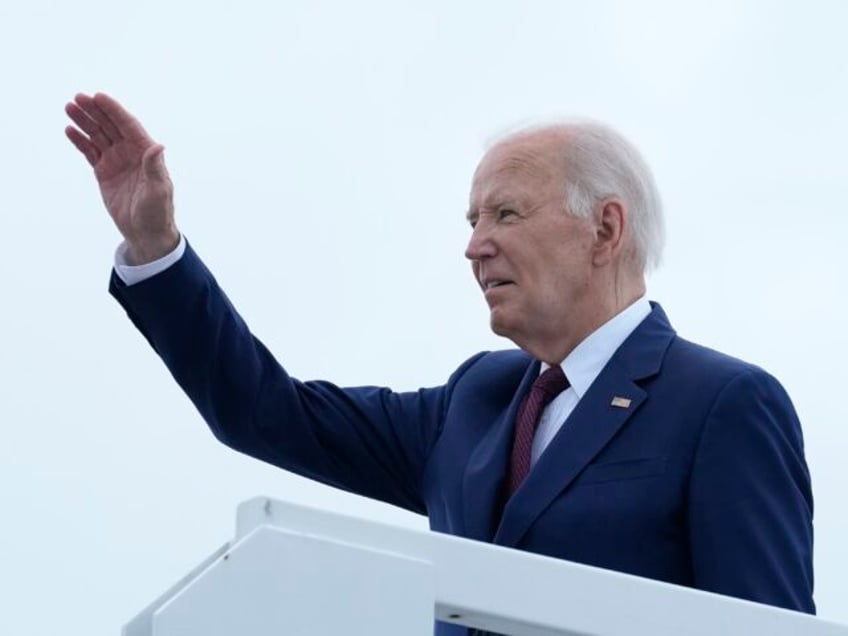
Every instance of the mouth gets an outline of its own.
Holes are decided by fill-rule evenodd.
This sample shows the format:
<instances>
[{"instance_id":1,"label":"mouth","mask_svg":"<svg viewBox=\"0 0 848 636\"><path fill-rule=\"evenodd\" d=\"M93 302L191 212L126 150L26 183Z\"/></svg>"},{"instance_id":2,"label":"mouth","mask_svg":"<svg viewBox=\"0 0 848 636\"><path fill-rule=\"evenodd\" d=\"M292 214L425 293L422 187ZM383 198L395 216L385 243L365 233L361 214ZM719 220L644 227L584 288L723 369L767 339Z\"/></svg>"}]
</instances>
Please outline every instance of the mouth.
<instances>
[{"instance_id":1,"label":"mouth","mask_svg":"<svg viewBox=\"0 0 848 636\"><path fill-rule=\"evenodd\" d=\"M515 284L511 281L493 279L481 284L484 294L487 298L490 294L498 293L497 292Z\"/></svg>"}]
</instances>

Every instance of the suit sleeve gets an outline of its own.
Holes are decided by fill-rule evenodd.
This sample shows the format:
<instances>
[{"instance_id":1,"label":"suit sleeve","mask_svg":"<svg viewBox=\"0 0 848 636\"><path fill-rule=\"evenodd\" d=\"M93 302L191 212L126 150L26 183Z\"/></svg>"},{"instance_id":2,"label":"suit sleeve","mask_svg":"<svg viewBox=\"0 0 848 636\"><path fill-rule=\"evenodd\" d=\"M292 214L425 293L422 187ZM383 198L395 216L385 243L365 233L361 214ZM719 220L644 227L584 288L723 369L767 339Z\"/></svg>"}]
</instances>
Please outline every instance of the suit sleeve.
<instances>
[{"instance_id":1,"label":"suit sleeve","mask_svg":"<svg viewBox=\"0 0 848 636\"><path fill-rule=\"evenodd\" d=\"M128 287L113 273L109 289L164 362L221 442L239 451L307 477L418 512L425 512L420 483L429 453L440 432L448 388L423 389L417 392L397 393L378 387L340 388L328 382L302 382L291 377L247 327L207 269L189 246L183 258L163 273Z\"/></svg>"},{"instance_id":2,"label":"suit sleeve","mask_svg":"<svg viewBox=\"0 0 848 636\"><path fill-rule=\"evenodd\" d=\"M743 372L728 383L719 394L706 421L694 462L689 494L689 527L695 586L702 589L814 614L812 552L813 544L812 521L813 505L809 473L805 462L800 424L789 398L776 380L759 369Z\"/></svg>"}]
</instances>

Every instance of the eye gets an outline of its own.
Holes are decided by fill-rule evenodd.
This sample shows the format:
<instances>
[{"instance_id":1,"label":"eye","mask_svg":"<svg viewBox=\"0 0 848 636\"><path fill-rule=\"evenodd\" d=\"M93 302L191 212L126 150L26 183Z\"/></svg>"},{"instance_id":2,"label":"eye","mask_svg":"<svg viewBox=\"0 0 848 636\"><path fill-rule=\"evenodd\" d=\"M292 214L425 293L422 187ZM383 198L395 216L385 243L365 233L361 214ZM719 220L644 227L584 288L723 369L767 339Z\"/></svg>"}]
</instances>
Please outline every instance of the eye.
<instances>
[{"instance_id":1,"label":"eye","mask_svg":"<svg viewBox=\"0 0 848 636\"><path fill-rule=\"evenodd\" d=\"M510 208L502 208L498 210L498 220L506 220L512 217L518 216L518 213L514 209Z\"/></svg>"}]
</instances>

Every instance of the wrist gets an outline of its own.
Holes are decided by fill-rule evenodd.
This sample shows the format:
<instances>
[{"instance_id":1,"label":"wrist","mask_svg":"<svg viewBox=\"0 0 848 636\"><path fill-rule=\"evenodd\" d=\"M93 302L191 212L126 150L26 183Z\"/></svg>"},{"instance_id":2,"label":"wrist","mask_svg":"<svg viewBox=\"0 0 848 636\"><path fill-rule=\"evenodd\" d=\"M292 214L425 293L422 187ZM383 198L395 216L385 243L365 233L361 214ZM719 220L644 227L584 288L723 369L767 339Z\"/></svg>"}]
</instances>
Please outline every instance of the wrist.
<instances>
[{"instance_id":1,"label":"wrist","mask_svg":"<svg viewBox=\"0 0 848 636\"><path fill-rule=\"evenodd\" d=\"M147 264L166 256L172 252L178 247L180 240L180 233L175 227L163 235L141 239L126 239L127 249L125 254L128 264L137 266Z\"/></svg>"}]
</instances>

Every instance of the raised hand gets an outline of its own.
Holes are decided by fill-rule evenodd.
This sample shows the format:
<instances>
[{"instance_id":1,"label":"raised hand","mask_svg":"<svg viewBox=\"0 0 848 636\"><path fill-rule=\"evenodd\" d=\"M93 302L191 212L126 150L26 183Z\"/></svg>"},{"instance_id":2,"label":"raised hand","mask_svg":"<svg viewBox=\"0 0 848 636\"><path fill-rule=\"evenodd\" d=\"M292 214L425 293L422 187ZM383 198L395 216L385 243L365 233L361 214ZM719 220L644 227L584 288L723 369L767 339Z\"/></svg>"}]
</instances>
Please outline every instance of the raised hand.
<instances>
[{"instance_id":1,"label":"raised hand","mask_svg":"<svg viewBox=\"0 0 848 636\"><path fill-rule=\"evenodd\" d=\"M137 120L114 99L102 92L92 96L79 94L65 106L65 111L77 127L69 126L65 128L66 135L92 166L107 210L128 244L128 258L135 264L147 263L167 254L179 244L179 232L174 221L173 185L166 169L163 156L164 147L153 140Z\"/></svg>"}]
</instances>

